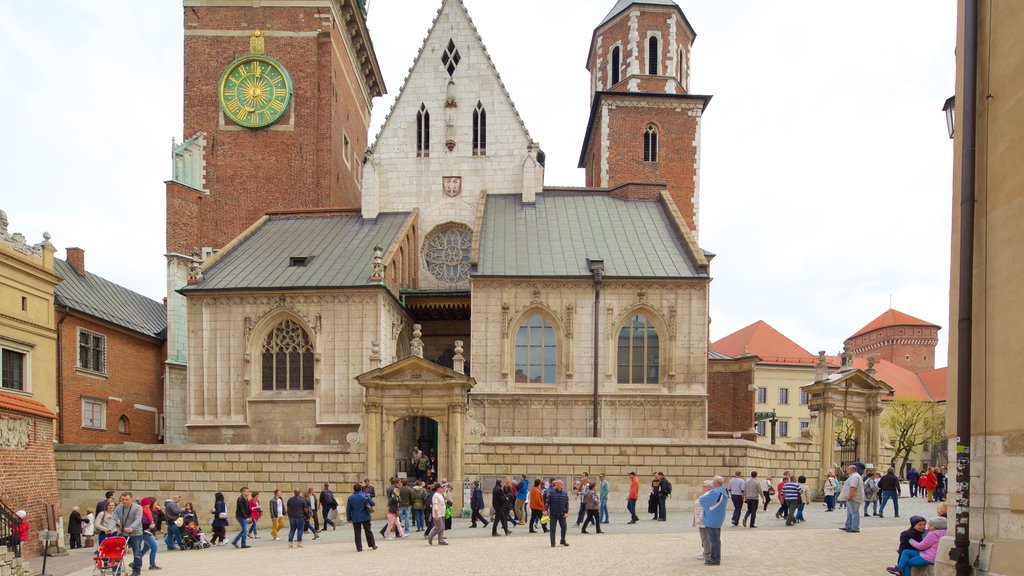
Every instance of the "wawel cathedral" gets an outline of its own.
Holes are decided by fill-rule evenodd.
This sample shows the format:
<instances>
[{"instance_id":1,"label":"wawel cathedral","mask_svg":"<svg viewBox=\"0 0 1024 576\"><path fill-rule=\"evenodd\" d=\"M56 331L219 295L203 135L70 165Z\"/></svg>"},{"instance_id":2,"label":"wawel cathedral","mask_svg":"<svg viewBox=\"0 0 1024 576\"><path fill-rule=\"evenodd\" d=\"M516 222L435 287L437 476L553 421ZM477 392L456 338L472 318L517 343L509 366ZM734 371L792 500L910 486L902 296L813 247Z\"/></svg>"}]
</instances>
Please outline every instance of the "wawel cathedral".
<instances>
[{"instance_id":1,"label":"wawel cathedral","mask_svg":"<svg viewBox=\"0 0 1024 576\"><path fill-rule=\"evenodd\" d=\"M616 442L637 438L693 440L752 437L751 359L711 355L708 349L710 259L698 240L700 120L712 97L690 93L689 64L695 33L679 6L670 0L617 1L594 29L588 53L590 117L580 141L579 167L586 171L586 187L562 187L545 182L545 154L514 105L462 0L443 0L420 50L377 137L367 138L372 105L386 91L373 46L363 4L354 0L299 0L249 5L229 0L185 0L184 141L175 145L173 177L167 184L168 331L165 382L166 443L323 446L348 448L374 480L409 471L408 456L414 445L437 455L438 476L462 479L468 455L484 440L499 438L564 438Z\"/></svg>"}]
</instances>

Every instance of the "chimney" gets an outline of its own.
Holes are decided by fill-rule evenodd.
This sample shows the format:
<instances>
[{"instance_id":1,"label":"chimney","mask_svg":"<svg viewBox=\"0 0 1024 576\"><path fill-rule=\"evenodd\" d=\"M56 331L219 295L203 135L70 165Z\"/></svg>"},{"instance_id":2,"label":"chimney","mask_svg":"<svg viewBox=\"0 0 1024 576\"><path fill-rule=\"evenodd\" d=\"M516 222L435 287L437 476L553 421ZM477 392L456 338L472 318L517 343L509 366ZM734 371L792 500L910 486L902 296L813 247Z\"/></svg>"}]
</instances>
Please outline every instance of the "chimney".
<instances>
[{"instance_id":1,"label":"chimney","mask_svg":"<svg viewBox=\"0 0 1024 576\"><path fill-rule=\"evenodd\" d=\"M86 271L85 266L85 258L83 249L76 247L68 247L66 250L68 264L70 264L79 275L85 275Z\"/></svg>"}]
</instances>

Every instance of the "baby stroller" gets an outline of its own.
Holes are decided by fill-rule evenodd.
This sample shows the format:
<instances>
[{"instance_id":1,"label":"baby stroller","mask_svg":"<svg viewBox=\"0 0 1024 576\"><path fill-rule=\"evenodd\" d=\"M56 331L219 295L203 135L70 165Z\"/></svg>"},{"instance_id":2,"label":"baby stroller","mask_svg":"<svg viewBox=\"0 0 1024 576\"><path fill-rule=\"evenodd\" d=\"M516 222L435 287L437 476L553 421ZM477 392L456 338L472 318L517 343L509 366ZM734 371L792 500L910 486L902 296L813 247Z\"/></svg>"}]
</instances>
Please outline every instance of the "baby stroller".
<instances>
[{"instance_id":1,"label":"baby stroller","mask_svg":"<svg viewBox=\"0 0 1024 576\"><path fill-rule=\"evenodd\" d=\"M211 546L204 533L192 522L183 527L182 532L183 549L194 550L210 548Z\"/></svg>"},{"instance_id":2,"label":"baby stroller","mask_svg":"<svg viewBox=\"0 0 1024 576\"><path fill-rule=\"evenodd\" d=\"M121 576L124 574L123 565L123 558L126 551L127 543L124 537L107 537L100 546L94 558L95 564L92 576Z\"/></svg>"}]
</instances>

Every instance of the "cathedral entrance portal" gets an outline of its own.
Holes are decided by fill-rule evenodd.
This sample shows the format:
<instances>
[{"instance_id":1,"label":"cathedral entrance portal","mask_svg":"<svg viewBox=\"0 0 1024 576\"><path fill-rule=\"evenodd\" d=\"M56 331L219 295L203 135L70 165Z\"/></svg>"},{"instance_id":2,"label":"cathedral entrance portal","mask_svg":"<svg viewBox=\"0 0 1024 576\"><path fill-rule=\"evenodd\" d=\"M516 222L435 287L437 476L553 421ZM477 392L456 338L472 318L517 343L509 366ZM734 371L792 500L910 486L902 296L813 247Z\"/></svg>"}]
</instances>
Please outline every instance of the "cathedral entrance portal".
<instances>
[{"instance_id":1,"label":"cathedral entrance portal","mask_svg":"<svg viewBox=\"0 0 1024 576\"><path fill-rule=\"evenodd\" d=\"M416 356L410 356L391 364L355 377L364 390L364 410L360 438L366 448L367 477L377 486L385 485L388 479L397 475L404 463L410 461L414 445L433 451L438 458L431 462L436 479L460 483L463 479L463 468L466 414L468 407L468 393L476 383L471 377ZM462 508L462 490L455 490L451 495L456 509Z\"/></svg>"},{"instance_id":2,"label":"cathedral entrance portal","mask_svg":"<svg viewBox=\"0 0 1024 576\"><path fill-rule=\"evenodd\" d=\"M432 418L421 416L409 416L401 419L394 423L395 433L395 476L426 481L436 480L439 459L443 456L439 445L438 422Z\"/></svg>"}]
</instances>

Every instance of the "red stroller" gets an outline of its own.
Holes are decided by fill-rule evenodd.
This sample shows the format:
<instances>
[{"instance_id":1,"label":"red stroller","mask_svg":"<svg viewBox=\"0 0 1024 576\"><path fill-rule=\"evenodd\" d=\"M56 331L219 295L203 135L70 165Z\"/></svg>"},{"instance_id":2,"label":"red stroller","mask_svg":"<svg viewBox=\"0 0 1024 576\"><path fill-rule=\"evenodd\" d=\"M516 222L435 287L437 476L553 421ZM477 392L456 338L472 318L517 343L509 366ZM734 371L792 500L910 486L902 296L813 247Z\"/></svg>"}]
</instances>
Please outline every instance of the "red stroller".
<instances>
[{"instance_id":1,"label":"red stroller","mask_svg":"<svg viewBox=\"0 0 1024 576\"><path fill-rule=\"evenodd\" d=\"M124 573L122 566L127 547L127 543L124 537L107 537L101 544L95 557L94 556L95 564L92 576L122 576Z\"/></svg>"}]
</instances>

